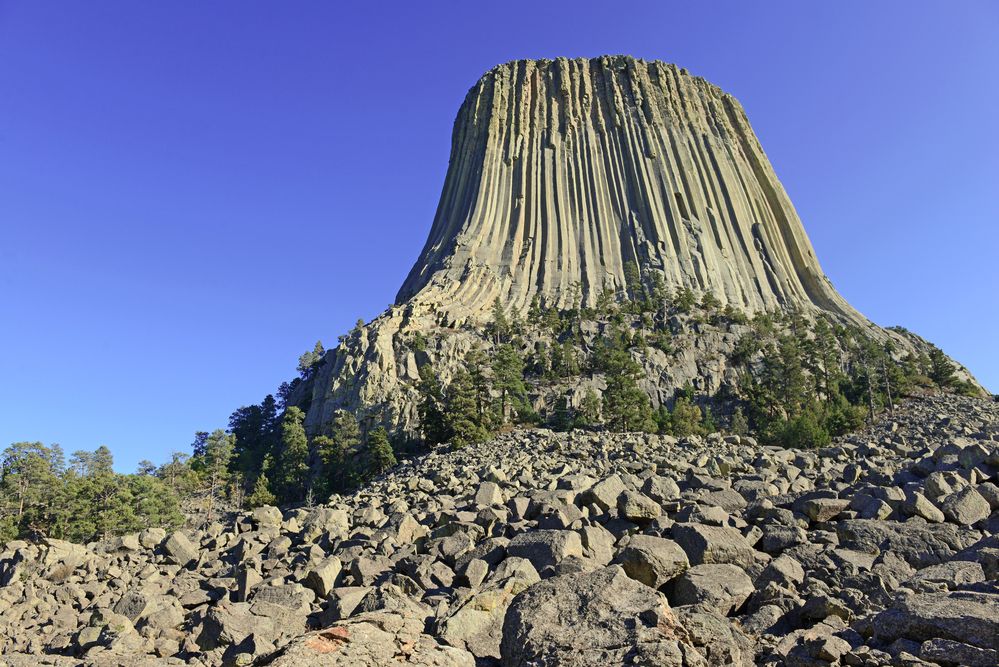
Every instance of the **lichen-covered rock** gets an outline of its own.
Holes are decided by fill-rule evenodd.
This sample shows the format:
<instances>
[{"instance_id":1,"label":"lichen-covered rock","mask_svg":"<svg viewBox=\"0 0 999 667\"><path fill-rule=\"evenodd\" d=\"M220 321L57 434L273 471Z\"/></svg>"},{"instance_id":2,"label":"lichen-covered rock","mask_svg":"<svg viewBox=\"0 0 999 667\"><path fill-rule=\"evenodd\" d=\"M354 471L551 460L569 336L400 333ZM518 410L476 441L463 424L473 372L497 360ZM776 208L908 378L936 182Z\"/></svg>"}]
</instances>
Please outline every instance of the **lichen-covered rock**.
<instances>
[{"instance_id":1,"label":"lichen-covered rock","mask_svg":"<svg viewBox=\"0 0 999 667\"><path fill-rule=\"evenodd\" d=\"M646 535L635 535L630 538L617 557L617 561L629 576L653 588L659 589L680 575L689 568L689 560L683 549L675 542L668 539Z\"/></svg>"},{"instance_id":2,"label":"lichen-covered rock","mask_svg":"<svg viewBox=\"0 0 999 667\"><path fill-rule=\"evenodd\" d=\"M671 531L671 536L685 551L692 565L729 563L745 568L751 567L758 557L751 545L738 531L730 527L708 526L697 524L676 524Z\"/></svg>"},{"instance_id":3,"label":"lichen-covered rock","mask_svg":"<svg viewBox=\"0 0 999 667\"><path fill-rule=\"evenodd\" d=\"M273 667L383 667L387 665L409 665L413 667L475 667L475 657L467 651L442 644L431 636L423 633L423 622L420 618L399 613L381 612L369 612L336 624L328 628L301 636L282 649L274 659L268 662Z\"/></svg>"},{"instance_id":4,"label":"lichen-covered rock","mask_svg":"<svg viewBox=\"0 0 999 667\"><path fill-rule=\"evenodd\" d=\"M670 600L675 605L700 605L710 608L722 615L727 615L742 606L755 589L749 576L738 566L727 564L708 564L695 566L683 573L674 584Z\"/></svg>"},{"instance_id":5,"label":"lichen-covered rock","mask_svg":"<svg viewBox=\"0 0 999 667\"><path fill-rule=\"evenodd\" d=\"M554 667L603 667L611 665L652 664L665 667L685 665L685 656L697 655L664 598L652 589L628 577L620 567L612 566L595 572L556 577L532 586L514 599L504 621L501 653L503 667L529 667L535 665Z\"/></svg>"},{"instance_id":6,"label":"lichen-covered rock","mask_svg":"<svg viewBox=\"0 0 999 667\"><path fill-rule=\"evenodd\" d=\"M984 649L999 650L999 591L988 593L967 592L933 593L904 597L876 617L872 623L875 635L879 640L889 642L902 638L920 642L933 639L942 639L955 641Z\"/></svg>"}]
</instances>

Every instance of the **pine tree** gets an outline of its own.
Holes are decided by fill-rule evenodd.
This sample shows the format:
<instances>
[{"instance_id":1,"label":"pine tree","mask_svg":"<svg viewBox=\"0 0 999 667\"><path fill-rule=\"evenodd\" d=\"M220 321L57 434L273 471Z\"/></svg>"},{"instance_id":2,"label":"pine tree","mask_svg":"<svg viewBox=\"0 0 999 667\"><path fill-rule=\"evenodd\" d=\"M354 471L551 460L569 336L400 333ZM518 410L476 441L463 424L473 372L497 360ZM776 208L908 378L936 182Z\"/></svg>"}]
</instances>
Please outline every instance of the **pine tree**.
<instances>
[{"instance_id":1,"label":"pine tree","mask_svg":"<svg viewBox=\"0 0 999 667\"><path fill-rule=\"evenodd\" d=\"M100 470L88 477L90 484L91 504L95 525L96 537L100 539L106 539L112 535L130 530L136 524L132 502L132 497L130 491L119 476L105 470Z\"/></svg>"},{"instance_id":2,"label":"pine tree","mask_svg":"<svg viewBox=\"0 0 999 667\"><path fill-rule=\"evenodd\" d=\"M715 433L718 431L718 427L710 406L705 406L703 410L703 414L700 426L700 432L706 434Z\"/></svg>"},{"instance_id":3,"label":"pine tree","mask_svg":"<svg viewBox=\"0 0 999 667\"><path fill-rule=\"evenodd\" d=\"M474 346L466 355L464 365L468 372L470 384L474 395L476 408L480 423L485 423L487 419L488 407L490 396L490 383L486 374L486 359L484 354L478 346Z\"/></svg>"},{"instance_id":4,"label":"pine tree","mask_svg":"<svg viewBox=\"0 0 999 667\"><path fill-rule=\"evenodd\" d=\"M817 394L824 397L828 398L838 391L838 385L841 374L837 357L837 342L832 328L826 319L820 316L816 320L813 327L814 339L808 349L809 354L805 365L814 378Z\"/></svg>"},{"instance_id":5,"label":"pine tree","mask_svg":"<svg viewBox=\"0 0 999 667\"><path fill-rule=\"evenodd\" d=\"M113 472L113 457L109 448L104 445L100 445L93 453L90 460L90 474L103 474Z\"/></svg>"},{"instance_id":6,"label":"pine tree","mask_svg":"<svg viewBox=\"0 0 999 667\"><path fill-rule=\"evenodd\" d=\"M681 395L676 398L671 415L671 420L672 434L677 437L686 437L700 433L703 416L701 410L695 405L685 395Z\"/></svg>"},{"instance_id":7,"label":"pine tree","mask_svg":"<svg viewBox=\"0 0 999 667\"><path fill-rule=\"evenodd\" d=\"M607 386L603 395L603 411L607 418L607 424L611 429L619 431L630 431L653 430L651 405L648 396L641 390L636 381L633 374L624 374L612 375L607 379Z\"/></svg>"},{"instance_id":8,"label":"pine tree","mask_svg":"<svg viewBox=\"0 0 999 667\"><path fill-rule=\"evenodd\" d=\"M534 326L540 326L542 323L543 314L540 303L540 298L536 293L532 298L528 311L527 321Z\"/></svg>"},{"instance_id":9,"label":"pine tree","mask_svg":"<svg viewBox=\"0 0 999 667\"><path fill-rule=\"evenodd\" d=\"M570 409L568 397L563 395L558 398L556 402L549 421L552 429L556 431L568 431L573 427L574 421L572 410Z\"/></svg>"},{"instance_id":10,"label":"pine tree","mask_svg":"<svg viewBox=\"0 0 999 667\"><path fill-rule=\"evenodd\" d=\"M377 427L369 433L366 443L367 456L369 461L370 469L374 474L382 474L397 463L387 432L384 427Z\"/></svg>"},{"instance_id":11,"label":"pine tree","mask_svg":"<svg viewBox=\"0 0 999 667\"><path fill-rule=\"evenodd\" d=\"M602 424L601 415L601 398L592 387L589 387L581 400L576 416L575 425L581 427L595 427Z\"/></svg>"},{"instance_id":12,"label":"pine tree","mask_svg":"<svg viewBox=\"0 0 999 667\"><path fill-rule=\"evenodd\" d=\"M742 436L743 435L747 435L749 431L749 425L741 406L738 406L735 410L730 420L729 431L733 434Z\"/></svg>"},{"instance_id":13,"label":"pine tree","mask_svg":"<svg viewBox=\"0 0 999 667\"><path fill-rule=\"evenodd\" d=\"M76 450L71 454L67 468L67 471L71 471L78 475L83 476L89 473L92 453L84 450Z\"/></svg>"},{"instance_id":14,"label":"pine tree","mask_svg":"<svg viewBox=\"0 0 999 667\"><path fill-rule=\"evenodd\" d=\"M180 497L187 497L193 492L198 483L196 474L191 468L188 455L180 452L172 452L170 462L162 465L156 472L156 476L163 480L172 491Z\"/></svg>"},{"instance_id":15,"label":"pine tree","mask_svg":"<svg viewBox=\"0 0 999 667\"><path fill-rule=\"evenodd\" d=\"M604 337L599 341L594 353L594 363L595 369L603 372L607 386L603 393L602 402L602 412L608 427L618 431L639 430L650 431L655 429L652 407L648 396L638 385L638 380L642 375L642 367L631 357L627 332L621 328L615 327L605 333Z\"/></svg>"},{"instance_id":16,"label":"pine tree","mask_svg":"<svg viewBox=\"0 0 999 667\"><path fill-rule=\"evenodd\" d=\"M614 313L616 309L616 292L611 284L605 282L604 286L598 294L595 305L595 313L598 318L605 319L611 317Z\"/></svg>"},{"instance_id":17,"label":"pine tree","mask_svg":"<svg viewBox=\"0 0 999 667\"><path fill-rule=\"evenodd\" d=\"M319 450L326 477L324 493L340 492L355 484L358 471L351 461L356 455L361 443L360 427L355 416L349 412L341 410L336 413L332 425L328 445L324 440Z\"/></svg>"},{"instance_id":18,"label":"pine tree","mask_svg":"<svg viewBox=\"0 0 999 667\"><path fill-rule=\"evenodd\" d=\"M696 294L689 288L685 286L680 288L673 302L678 311L682 313L690 313L697 302Z\"/></svg>"},{"instance_id":19,"label":"pine tree","mask_svg":"<svg viewBox=\"0 0 999 667\"><path fill-rule=\"evenodd\" d=\"M507 340L510 333L510 322L507 316L500 298L496 297L493 303L492 310L492 321L491 328L494 335L494 342L498 345Z\"/></svg>"},{"instance_id":20,"label":"pine tree","mask_svg":"<svg viewBox=\"0 0 999 667\"><path fill-rule=\"evenodd\" d=\"M326 435L319 435L311 440L310 447L318 460L318 466L312 469L313 478L308 487L322 496L327 496L333 492L333 478L339 468L343 465L344 457L337 444L332 438Z\"/></svg>"},{"instance_id":21,"label":"pine tree","mask_svg":"<svg viewBox=\"0 0 999 667\"><path fill-rule=\"evenodd\" d=\"M353 414L345 410L337 411L333 424L332 436L339 450L345 455L356 448L360 443L360 427L356 418Z\"/></svg>"},{"instance_id":22,"label":"pine tree","mask_svg":"<svg viewBox=\"0 0 999 667\"><path fill-rule=\"evenodd\" d=\"M641 273L638 264L633 261L627 261L624 266L625 280L631 307L631 312L638 313L643 312L648 305L649 299L644 285L641 278Z\"/></svg>"},{"instance_id":23,"label":"pine tree","mask_svg":"<svg viewBox=\"0 0 999 667\"><path fill-rule=\"evenodd\" d=\"M216 504L222 493L229 478L229 464L233 456L235 441L235 437L220 429L216 429L206 439L204 455L204 461L208 487L207 492L208 503L207 518L211 522Z\"/></svg>"},{"instance_id":24,"label":"pine tree","mask_svg":"<svg viewBox=\"0 0 999 667\"><path fill-rule=\"evenodd\" d=\"M179 509L179 498L165 482L151 475L130 475L125 478L133 508L134 526L118 526L114 532L129 532L133 529L140 530L149 527L175 528L183 524L185 518Z\"/></svg>"},{"instance_id":25,"label":"pine tree","mask_svg":"<svg viewBox=\"0 0 999 667\"><path fill-rule=\"evenodd\" d=\"M957 384L957 378L955 377L956 367L946 356L941 349L935 346L931 346L929 353L929 359L930 363L929 376L940 388L951 388Z\"/></svg>"},{"instance_id":26,"label":"pine tree","mask_svg":"<svg viewBox=\"0 0 999 667\"><path fill-rule=\"evenodd\" d=\"M59 445L47 446L40 442L19 442L11 445L3 451L0 467L0 516L4 517L9 531L15 534L30 532L32 526L42 529L51 523L51 514L54 496L63 467L63 454Z\"/></svg>"},{"instance_id":27,"label":"pine tree","mask_svg":"<svg viewBox=\"0 0 999 667\"><path fill-rule=\"evenodd\" d=\"M830 441L830 435L821 422L820 416L813 410L809 409L796 416L788 421L780 434L780 441L783 446L791 448L812 448L826 446Z\"/></svg>"},{"instance_id":28,"label":"pine tree","mask_svg":"<svg viewBox=\"0 0 999 667\"><path fill-rule=\"evenodd\" d=\"M445 441L451 443L452 447L457 448L483 441L489 436L484 415L479 412L471 376L465 368L459 368L447 389L443 417L446 436Z\"/></svg>"},{"instance_id":29,"label":"pine tree","mask_svg":"<svg viewBox=\"0 0 999 667\"><path fill-rule=\"evenodd\" d=\"M242 473L244 479L253 480L260 471L264 457L276 453L280 440L280 424L278 402L273 395L267 395L259 405L245 406L235 411L229 418L229 430L236 438L233 467Z\"/></svg>"},{"instance_id":30,"label":"pine tree","mask_svg":"<svg viewBox=\"0 0 999 667\"><path fill-rule=\"evenodd\" d=\"M567 378L579 375L580 371L580 366L576 351L571 341L567 340L553 346L552 355L552 370L557 377Z\"/></svg>"},{"instance_id":31,"label":"pine tree","mask_svg":"<svg viewBox=\"0 0 999 667\"><path fill-rule=\"evenodd\" d=\"M707 311L712 312L719 308L721 304L720 300L716 297L712 291L708 290L702 296L700 304L701 308Z\"/></svg>"},{"instance_id":32,"label":"pine tree","mask_svg":"<svg viewBox=\"0 0 999 667\"><path fill-rule=\"evenodd\" d=\"M277 501L275 495L270 491L268 479L266 473L262 472L256 478L252 491L247 497L245 501L246 506L251 509L267 505L274 505Z\"/></svg>"},{"instance_id":33,"label":"pine tree","mask_svg":"<svg viewBox=\"0 0 999 667\"><path fill-rule=\"evenodd\" d=\"M419 368L420 380L418 387L420 398L417 408L420 421L420 427L425 441L430 444L437 444L445 442L449 439L451 434L447 425L444 412L445 408L445 397L442 383L430 365L427 364Z\"/></svg>"},{"instance_id":34,"label":"pine tree","mask_svg":"<svg viewBox=\"0 0 999 667\"><path fill-rule=\"evenodd\" d=\"M492 366L493 374L493 386L500 394L500 421L505 424L508 420L508 413L507 408L511 406L518 407L522 406L527 397L527 392L523 377L524 369L524 361L519 353L512 345L507 343L499 346L495 353Z\"/></svg>"},{"instance_id":35,"label":"pine tree","mask_svg":"<svg viewBox=\"0 0 999 667\"><path fill-rule=\"evenodd\" d=\"M322 360L325 353L325 349L320 341L317 341L313 349L302 354L299 358L297 368L302 379L308 379L314 373L315 369Z\"/></svg>"},{"instance_id":36,"label":"pine tree","mask_svg":"<svg viewBox=\"0 0 999 667\"><path fill-rule=\"evenodd\" d=\"M278 470L280 497L283 502L296 502L303 499L307 491L309 445L303 424L305 415L297 406L290 406L285 411L281 427L281 449Z\"/></svg>"}]
</instances>

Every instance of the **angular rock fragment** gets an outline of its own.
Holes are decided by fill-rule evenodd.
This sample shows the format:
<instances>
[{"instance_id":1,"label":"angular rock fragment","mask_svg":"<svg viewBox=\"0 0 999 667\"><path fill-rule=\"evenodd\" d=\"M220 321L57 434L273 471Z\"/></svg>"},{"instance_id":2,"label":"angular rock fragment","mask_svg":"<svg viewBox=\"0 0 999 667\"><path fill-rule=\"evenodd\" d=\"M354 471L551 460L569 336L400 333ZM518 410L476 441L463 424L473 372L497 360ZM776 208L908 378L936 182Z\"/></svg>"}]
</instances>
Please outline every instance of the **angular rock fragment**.
<instances>
[{"instance_id":1,"label":"angular rock fragment","mask_svg":"<svg viewBox=\"0 0 999 667\"><path fill-rule=\"evenodd\" d=\"M615 559L620 564L628 576L653 588L659 589L689 569L689 560L683 549L674 541L659 537L644 535L633 535Z\"/></svg>"},{"instance_id":2,"label":"angular rock fragment","mask_svg":"<svg viewBox=\"0 0 999 667\"><path fill-rule=\"evenodd\" d=\"M652 589L628 577L620 567L612 566L595 572L556 577L532 586L514 599L504 620L501 651L503 667L528 667L534 665L589 667L604 667L608 665L643 664L681 667L686 653L697 654L663 597Z\"/></svg>"},{"instance_id":3,"label":"angular rock fragment","mask_svg":"<svg viewBox=\"0 0 999 667\"><path fill-rule=\"evenodd\" d=\"M683 605L704 605L722 615L728 615L742 606L754 591L754 586L749 576L738 566L727 564L708 564L694 566L685 572L674 582L670 600L674 606Z\"/></svg>"}]
</instances>

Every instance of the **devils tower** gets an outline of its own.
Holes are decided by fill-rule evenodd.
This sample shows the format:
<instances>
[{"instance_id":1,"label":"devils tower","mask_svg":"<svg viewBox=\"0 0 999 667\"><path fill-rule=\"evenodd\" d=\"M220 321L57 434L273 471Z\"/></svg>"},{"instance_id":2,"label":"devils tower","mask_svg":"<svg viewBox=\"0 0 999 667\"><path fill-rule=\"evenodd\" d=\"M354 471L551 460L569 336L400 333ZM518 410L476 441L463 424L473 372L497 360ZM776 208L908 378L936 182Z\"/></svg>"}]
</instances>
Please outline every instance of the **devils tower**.
<instances>
[{"instance_id":1,"label":"devils tower","mask_svg":"<svg viewBox=\"0 0 999 667\"><path fill-rule=\"evenodd\" d=\"M749 315L765 311L818 313L903 349L912 349L913 339L873 325L846 302L825 277L801 222L737 100L710 83L674 65L622 56L606 56L592 59L520 60L498 66L486 73L468 92L454 122L449 166L428 240L388 312L346 336L293 398L307 410L307 427L319 431L341 408L410 432L417 431L416 392L420 367L429 363L445 382L463 362L464 353L483 340L482 330L497 299L513 314L539 309L591 308L605 293L624 294L639 287L628 266L640 267L640 282L655 280L673 294L684 290ZM677 389L689 385L708 396L738 381L729 359L735 336L700 331L672 356L646 354L644 389L656 404L668 403ZM548 399L539 393L534 397L540 409ZM579 399L585 386L572 389Z\"/></svg>"},{"instance_id":2,"label":"devils tower","mask_svg":"<svg viewBox=\"0 0 999 667\"><path fill-rule=\"evenodd\" d=\"M738 102L717 87L673 65L614 55L590 60L516 61L493 68L469 91L455 121L449 168L435 219L425 247L399 293L397 304L416 297L437 303L457 314L475 316L499 297L515 309L527 307L536 295L548 306L562 305L576 282L589 303L606 285L624 286L627 261L662 272L668 286L712 291L722 302L750 310L807 305L856 318L856 314L825 278L801 223Z\"/></svg>"}]
</instances>

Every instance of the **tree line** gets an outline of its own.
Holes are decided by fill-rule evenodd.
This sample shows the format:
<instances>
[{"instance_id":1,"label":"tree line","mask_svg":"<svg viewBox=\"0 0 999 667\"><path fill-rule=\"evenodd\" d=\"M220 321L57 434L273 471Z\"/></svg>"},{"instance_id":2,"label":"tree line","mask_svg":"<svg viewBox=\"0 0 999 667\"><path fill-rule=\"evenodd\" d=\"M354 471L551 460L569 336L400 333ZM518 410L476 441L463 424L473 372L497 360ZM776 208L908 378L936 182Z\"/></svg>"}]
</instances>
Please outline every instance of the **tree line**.
<instances>
[{"instance_id":1,"label":"tree line","mask_svg":"<svg viewBox=\"0 0 999 667\"><path fill-rule=\"evenodd\" d=\"M153 526L171 528L183 524L184 517L180 510L180 487L171 485L164 467L159 469L144 461L136 474L125 475L114 472L112 453L104 445L92 452L80 451L73 453L68 462L58 444L49 446L39 442L18 442L7 447L0 458L0 545L14 538L34 538L46 536L78 542L86 542Z\"/></svg>"},{"instance_id":2,"label":"tree line","mask_svg":"<svg viewBox=\"0 0 999 667\"><path fill-rule=\"evenodd\" d=\"M823 446L833 437L858 428L919 387L973 394L978 390L955 376L955 367L939 349L929 345L927 353L899 352L890 338L840 323L822 314L805 315L792 310L758 313L752 318L706 291L700 297L687 287L670 294L659 274L643 277L634 262L626 267L626 285L620 289L604 288L592 308L542 309L536 298L524 319L506 313L499 299L494 303L491 324L486 328L491 349L472 348L447 384L430 364L420 369L420 422L424 441L460 447L487 439L495 431L512 424L544 424L554 429L601 428L616 431L646 431L683 437L722 430L739 435L753 434L767 443L801 447ZM690 324L746 329L728 359L739 371L739 382L712 395L698 395L690 384L677 390L670 404L655 407L641 384L647 372L640 361L652 347L668 355L677 352L677 317ZM566 384L571 386L539 415L528 398ZM581 397L576 387L585 375L603 378L600 394L590 386ZM584 337L582 322L599 324L600 335ZM716 416L713 406L724 408L724 417Z\"/></svg>"},{"instance_id":3,"label":"tree line","mask_svg":"<svg viewBox=\"0 0 999 667\"><path fill-rule=\"evenodd\" d=\"M543 308L536 298L524 316L508 312L497 298L481 342L469 349L451 377L443 377L431 363L422 364L417 389L420 447L446 443L455 449L484 441L497 431L517 425L545 425L558 431L579 428L652 432L683 437L720 431L755 436L768 443L802 447L822 446L835 436L857 428L919 387L975 394L975 388L956 378L954 365L934 346L925 353L898 352L889 339L826 318L793 312L762 312L751 318L706 292L699 296L686 287L670 293L659 274L644 275L630 263L624 288L604 288L592 307ZM16 537L48 536L84 541L154 526L180 526L186 512L208 522L233 509L273 504L312 504L359 487L396 464L397 457L414 451L412 442L392 438L384 428L343 410L307 434L303 409L291 402L303 384L313 380L326 355L319 342L299 358L298 377L258 403L233 411L226 428L196 434L190 454L176 452L165 465L142 462L134 475L115 474L109 449L74 453L67 464L59 446L17 442L6 449L0 462L0 543ZM677 390L669 405L655 406L643 386L647 376L642 361L653 352L673 356L683 342L675 335L685 327L702 325L744 330L729 358L741 380L709 397L687 385ZM408 340L409 348L424 351L429 341L417 331ZM545 396L540 413L532 397ZM582 302L578 285L571 303Z\"/></svg>"}]
</instances>

